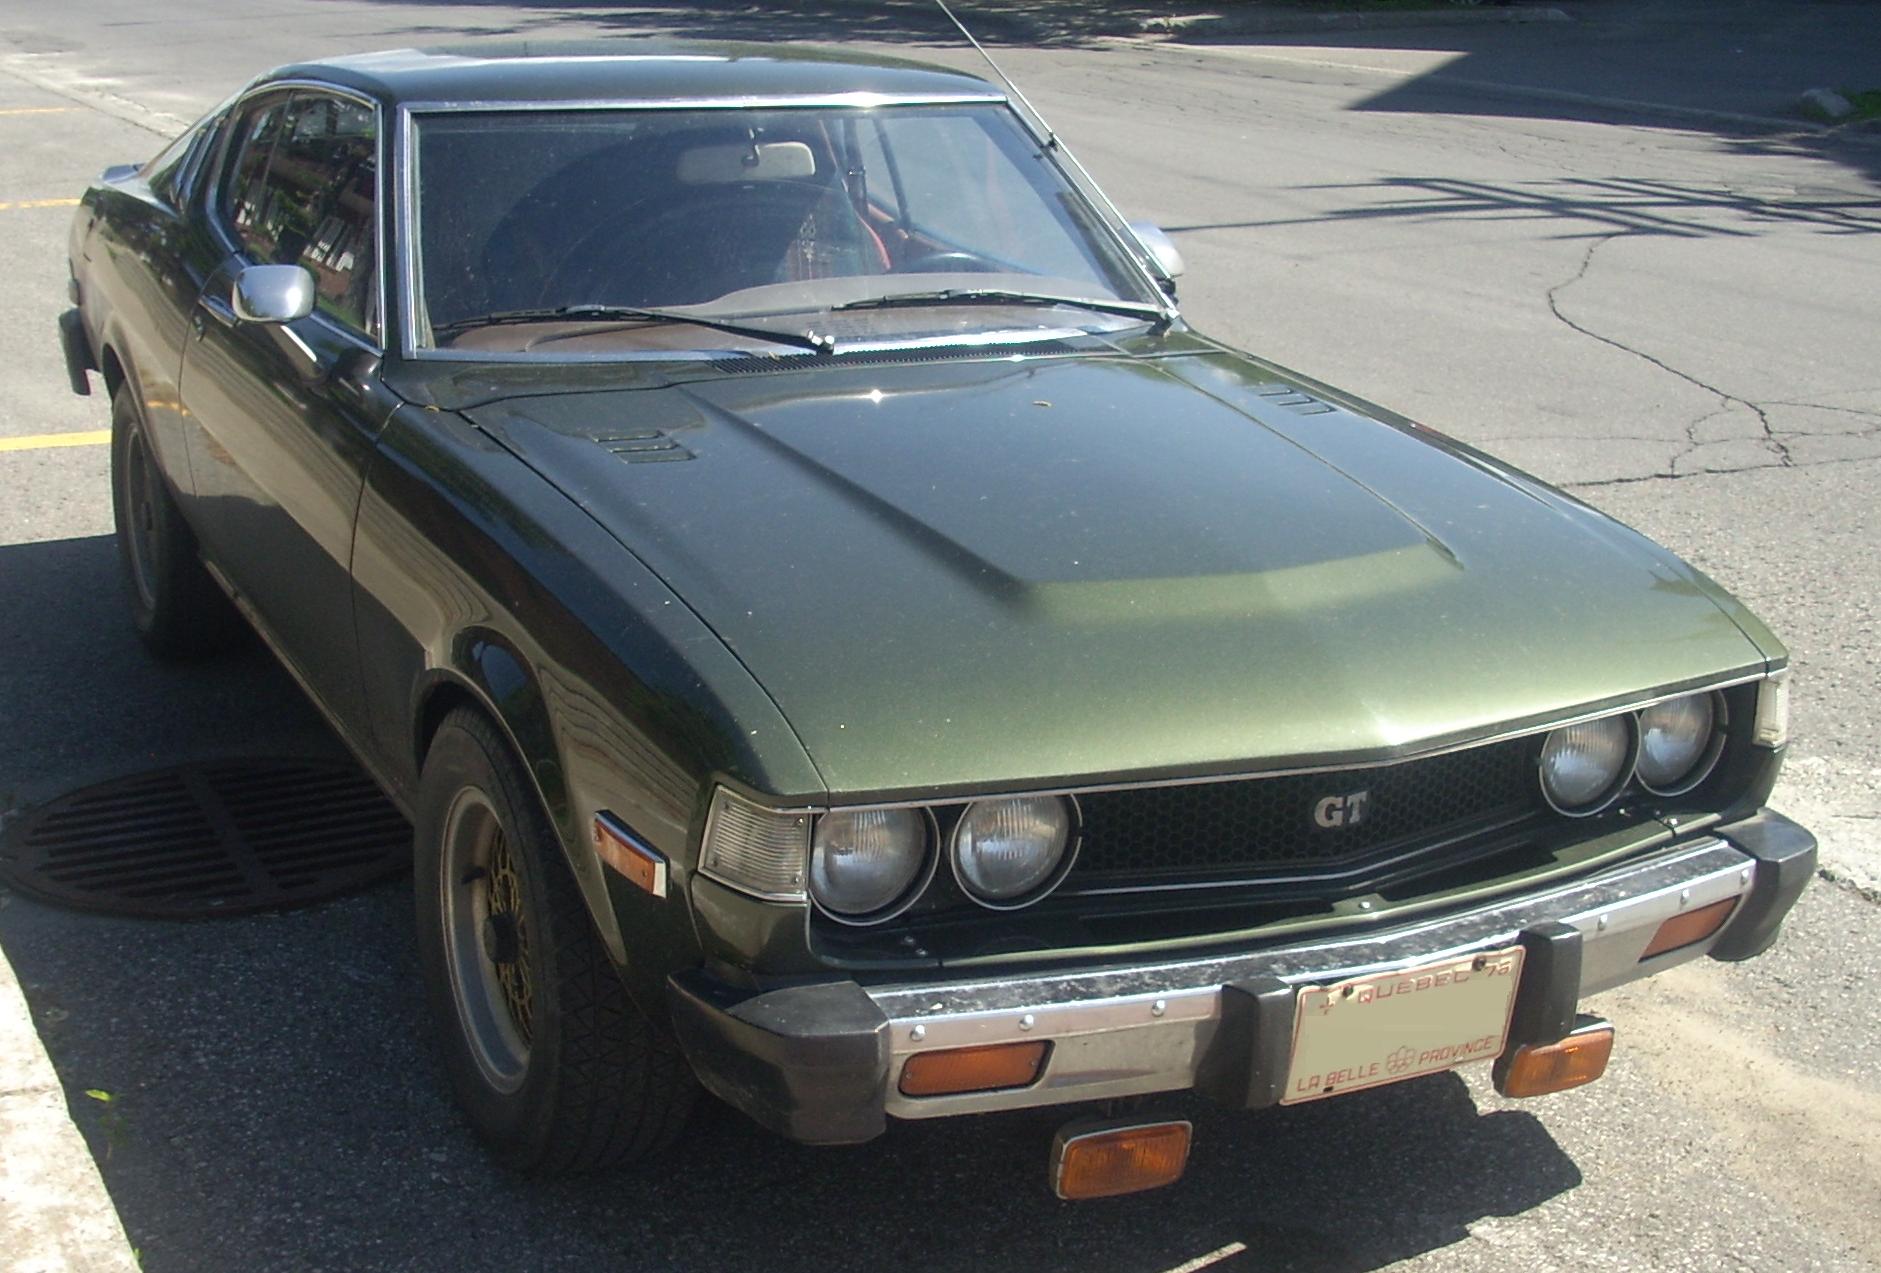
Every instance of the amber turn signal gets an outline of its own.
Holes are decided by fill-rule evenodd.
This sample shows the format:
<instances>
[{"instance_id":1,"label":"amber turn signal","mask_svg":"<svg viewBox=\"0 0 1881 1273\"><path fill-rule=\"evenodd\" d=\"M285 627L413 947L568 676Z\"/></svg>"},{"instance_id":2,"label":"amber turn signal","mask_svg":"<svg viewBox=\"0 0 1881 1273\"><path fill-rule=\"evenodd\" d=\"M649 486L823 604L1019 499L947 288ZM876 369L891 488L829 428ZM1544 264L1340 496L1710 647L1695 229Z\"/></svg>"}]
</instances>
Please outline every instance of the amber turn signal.
<instances>
[{"instance_id":1,"label":"amber turn signal","mask_svg":"<svg viewBox=\"0 0 1881 1273\"><path fill-rule=\"evenodd\" d=\"M1721 928L1737 904L1739 898L1733 897L1673 916L1661 925L1641 956L1642 960L1697 943L1711 936Z\"/></svg>"},{"instance_id":2,"label":"amber turn signal","mask_svg":"<svg viewBox=\"0 0 1881 1273\"><path fill-rule=\"evenodd\" d=\"M911 1055L902 1070L898 1089L905 1095L917 1097L987 1091L1027 1086L1038 1077L1049 1045L1044 1040L939 1050Z\"/></svg>"},{"instance_id":3,"label":"amber turn signal","mask_svg":"<svg viewBox=\"0 0 1881 1273\"><path fill-rule=\"evenodd\" d=\"M1076 1200L1117 1196L1160 1187L1180 1179L1185 1169L1193 1130L1187 1120L1152 1123L1087 1122L1070 1124L1058 1132L1050 1159L1053 1190L1061 1199Z\"/></svg>"},{"instance_id":4,"label":"amber turn signal","mask_svg":"<svg viewBox=\"0 0 1881 1273\"><path fill-rule=\"evenodd\" d=\"M1611 1054L1614 1032L1610 1024L1600 1022L1581 1028L1556 1043L1519 1046L1497 1070L1497 1088L1505 1096L1519 1098L1540 1096L1567 1090L1590 1083L1602 1076Z\"/></svg>"}]
</instances>

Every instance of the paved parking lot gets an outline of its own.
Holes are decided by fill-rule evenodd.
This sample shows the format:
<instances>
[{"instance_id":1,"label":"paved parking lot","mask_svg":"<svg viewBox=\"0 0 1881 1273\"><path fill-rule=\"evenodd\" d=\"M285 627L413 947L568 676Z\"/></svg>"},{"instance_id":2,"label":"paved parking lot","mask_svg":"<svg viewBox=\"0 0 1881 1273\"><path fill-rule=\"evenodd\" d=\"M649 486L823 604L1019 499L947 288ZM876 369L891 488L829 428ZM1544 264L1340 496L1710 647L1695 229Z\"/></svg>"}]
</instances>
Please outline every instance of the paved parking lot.
<instances>
[{"instance_id":1,"label":"paved parking lot","mask_svg":"<svg viewBox=\"0 0 1881 1273\"><path fill-rule=\"evenodd\" d=\"M1496 1098L1480 1074L1448 1075L1255 1118L1177 1102L1198 1124L1190 1178L1161 1193L1094 1206L1055 1203L1042 1183L1051 1112L892 1129L860 1150L804 1150L714 1110L670 1162L590 1181L527 1184L490 1167L455 1117L419 1017L405 882L299 913L182 926L75 916L0 893L0 941L131 1241L149 1270L879 1267L1170 1270L1199 1259L1220 1270L1520 1267L1830 1269L1881 1266L1881 1049L1870 993L1881 955L1877 634L1881 473L1881 148L1749 135L1468 89L1430 76L1518 79L1524 27L1471 50L1382 32L1334 49L1303 38L1199 49L1117 41L1001 54L1123 206L1171 226L1191 262L1185 308L1202 327L1509 456L1645 529L1734 588L1794 645L1800 672L1796 759L1779 803L1823 831L1832 874L1807 896L1782 947L1749 966L1697 965L1600 1000L1622 1039L1609 1077L1588 1090L1525 1105ZM0 279L0 810L28 806L85 781L191 756L338 752L312 711L259 647L217 665L161 667L142 657L122 615L110 532L103 400L68 393L52 324L64 301L63 238L75 194L104 164L153 154L165 134L260 68L304 53L430 41L453 33L580 33L675 21L658 3L632 17L555 7L282 0L169 14L123 0L77 0L56 12L12 6L0 23ZM722 7L726 35L770 30L742 8ZM789 38L821 33L800 17L771 24Z\"/></svg>"}]
</instances>

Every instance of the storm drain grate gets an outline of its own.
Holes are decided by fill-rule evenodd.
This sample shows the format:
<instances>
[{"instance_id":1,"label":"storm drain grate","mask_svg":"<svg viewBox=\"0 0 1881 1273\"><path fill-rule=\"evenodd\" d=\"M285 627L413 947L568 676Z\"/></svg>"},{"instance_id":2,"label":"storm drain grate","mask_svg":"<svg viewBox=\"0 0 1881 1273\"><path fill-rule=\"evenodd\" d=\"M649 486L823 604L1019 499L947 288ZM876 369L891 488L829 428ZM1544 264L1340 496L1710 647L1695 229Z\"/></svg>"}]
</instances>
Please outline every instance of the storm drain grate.
<instances>
[{"instance_id":1,"label":"storm drain grate","mask_svg":"<svg viewBox=\"0 0 1881 1273\"><path fill-rule=\"evenodd\" d=\"M198 918L308 905L378 881L410 865L411 827L368 777L354 765L330 761L245 759L187 765L124 778L65 795L11 823L0 840L0 879L20 891L57 904L93 911L158 918Z\"/></svg>"}]
</instances>

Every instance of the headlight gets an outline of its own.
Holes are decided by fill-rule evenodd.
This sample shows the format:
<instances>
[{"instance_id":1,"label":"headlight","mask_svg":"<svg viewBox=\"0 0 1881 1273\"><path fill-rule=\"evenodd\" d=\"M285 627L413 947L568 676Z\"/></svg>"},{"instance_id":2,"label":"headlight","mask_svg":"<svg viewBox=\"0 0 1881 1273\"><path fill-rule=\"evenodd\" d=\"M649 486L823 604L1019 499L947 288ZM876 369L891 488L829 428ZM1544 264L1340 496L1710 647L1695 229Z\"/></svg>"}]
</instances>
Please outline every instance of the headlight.
<instances>
[{"instance_id":1,"label":"headlight","mask_svg":"<svg viewBox=\"0 0 1881 1273\"><path fill-rule=\"evenodd\" d=\"M927 816L920 810L904 808L830 812L817 821L813 835L810 870L810 891L817 904L837 919L853 923L874 923L888 918L912 902L934 867Z\"/></svg>"},{"instance_id":2,"label":"headlight","mask_svg":"<svg viewBox=\"0 0 1881 1273\"><path fill-rule=\"evenodd\" d=\"M952 836L952 863L958 883L975 900L994 909L1008 909L1031 904L1053 888L1068 868L1074 821L1070 804L1060 797L1022 797L974 802L966 808Z\"/></svg>"},{"instance_id":3,"label":"headlight","mask_svg":"<svg viewBox=\"0 0 1881 1273\"><path fill-rule=\"evenodd\" d=\"M1540 782L1545 797L1557 811L1576 817L1597 813L1613 800L1630 775L1634 746L1631 718L1622 714L1553 730L1547 737L1540 755Z\"/></svg>"},{"instance_id":4,"label":"headlight","mask_svg":"<svg viewBox=\"0 0 1881 1273\"><path fill-rule=\"evenodd\" d=\"M1708 693L1681 697L1643 709L1639 715L1640 748L1636 773L1642 785L1657 794L1674 795L1697 785L1710 769L1708 761L1716 757L1712 747L1716 714L1714 697Z\"/></svg>"}]
</instances>

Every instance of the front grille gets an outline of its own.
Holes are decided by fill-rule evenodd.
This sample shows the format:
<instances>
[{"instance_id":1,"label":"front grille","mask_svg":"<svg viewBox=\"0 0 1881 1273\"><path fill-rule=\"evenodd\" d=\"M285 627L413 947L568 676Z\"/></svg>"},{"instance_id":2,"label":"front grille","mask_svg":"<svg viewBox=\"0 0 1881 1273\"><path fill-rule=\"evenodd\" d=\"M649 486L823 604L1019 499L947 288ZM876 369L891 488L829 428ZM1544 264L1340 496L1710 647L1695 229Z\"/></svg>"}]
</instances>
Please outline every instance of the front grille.
<instances>
[{"instance_id":1,"label":"front grille","mask_svg":"<svg viewBox=\"0 0 1881 1273\"><path fill-rule=\"evenodd\" d=\"M1536 808L1533 739L1518 739L1387 766L1081 795L1083 837L1076 877L1204 877L1328 868L1417 844L1434 843L1518 818ZM1315 817L1323 802L1331 802L1323 812L1339 825L1325 826Z\"/></svg>"}]
</instances>

